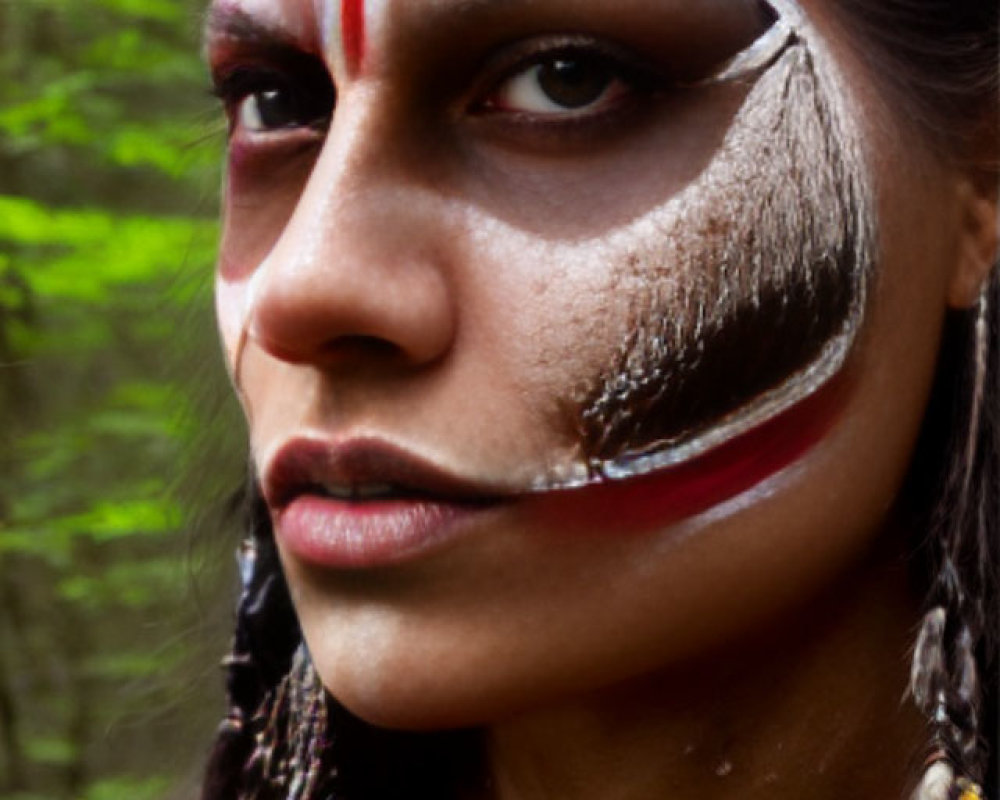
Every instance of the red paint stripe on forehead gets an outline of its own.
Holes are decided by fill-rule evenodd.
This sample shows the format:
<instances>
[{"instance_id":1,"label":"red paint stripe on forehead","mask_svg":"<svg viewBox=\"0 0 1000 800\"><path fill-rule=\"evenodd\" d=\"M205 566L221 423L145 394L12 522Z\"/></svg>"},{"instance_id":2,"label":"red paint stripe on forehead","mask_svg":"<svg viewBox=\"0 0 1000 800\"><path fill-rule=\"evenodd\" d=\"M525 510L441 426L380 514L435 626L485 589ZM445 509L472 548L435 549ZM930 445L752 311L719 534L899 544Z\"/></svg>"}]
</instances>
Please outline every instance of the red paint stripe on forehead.
<instances>
[{"instance_id":1,"label":"red paint stripe on forehead","mask_svg":"<svg viewBox=\"0 0 1000 800\"><path fill-rule=\"evenodd\" d=\"M349 73L355 75L360 69L364 56L366 32L365 27L365 13L364 0L341 0L341 31L345 60Z\"/></svg>"}]
</instances>

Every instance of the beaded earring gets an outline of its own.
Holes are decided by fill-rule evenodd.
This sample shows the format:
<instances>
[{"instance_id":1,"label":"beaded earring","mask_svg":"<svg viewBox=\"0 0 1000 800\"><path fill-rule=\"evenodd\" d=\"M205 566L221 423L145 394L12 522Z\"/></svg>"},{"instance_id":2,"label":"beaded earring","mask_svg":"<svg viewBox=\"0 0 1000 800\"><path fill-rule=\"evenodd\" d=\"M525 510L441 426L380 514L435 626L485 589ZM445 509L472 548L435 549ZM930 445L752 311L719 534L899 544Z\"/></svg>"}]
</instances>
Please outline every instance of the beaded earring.
<instances>
[{"instance_id":1,"label":"beaded earring","mask_svg":"<svg viewBox=\"0 0 1000 800\"><path fill-rule=\"evenodd\" d=\"M981 642L984 623L981 594L990 581L984 572L991 558L986 532L993 487L984 487L973 479L978 470L984 469L982 433L990 434L988 409L984 408L987 378L994 375L991 362L989 320L991 286L985 288L974 311L969 345L973 353L966 381L969 395L964 412L968 421L961 450L947 477L944 502L932 524L933 557L939 566L930 592L938 604L925 614L913 655L910 688L915 704L929 721L932 732L932 754L911 800L983 800L982 778L985 771L980 730L982 695L976 651Z\"/></svg>"}]
</instances>

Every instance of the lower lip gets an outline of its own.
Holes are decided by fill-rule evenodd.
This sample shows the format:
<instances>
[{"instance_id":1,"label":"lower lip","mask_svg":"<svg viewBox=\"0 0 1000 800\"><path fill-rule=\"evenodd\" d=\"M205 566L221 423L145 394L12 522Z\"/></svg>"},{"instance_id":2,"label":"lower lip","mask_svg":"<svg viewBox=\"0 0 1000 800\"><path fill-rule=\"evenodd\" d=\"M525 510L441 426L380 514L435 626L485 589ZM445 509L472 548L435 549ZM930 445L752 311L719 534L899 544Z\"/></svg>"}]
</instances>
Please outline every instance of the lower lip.
<instances>
[{"instance_id":1,"label":"lower lip","mask_svg":"<svg viewBox=\"0 0 1000 800\"><path fill-rule=\"evenodd\" d=\"M474 506L442 502L400 500L355 502L320 496L304 495L295 499L279 512L276 521L277 534L288 551L299 559L317 565L332 568L364 568L395 564L417 557L460 534L464 522L482 509Z\"/></svg>"}]
</instances>

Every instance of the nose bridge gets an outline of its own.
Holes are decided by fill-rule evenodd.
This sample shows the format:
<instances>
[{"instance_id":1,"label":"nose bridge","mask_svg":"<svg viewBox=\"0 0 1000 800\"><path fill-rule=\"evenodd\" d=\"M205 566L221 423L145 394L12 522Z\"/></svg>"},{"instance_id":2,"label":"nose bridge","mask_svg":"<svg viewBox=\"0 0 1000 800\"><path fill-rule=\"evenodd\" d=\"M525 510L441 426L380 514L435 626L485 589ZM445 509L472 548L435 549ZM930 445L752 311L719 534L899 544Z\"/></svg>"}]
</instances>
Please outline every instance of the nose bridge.
<instances>
[{"instance_id":1,"label":"nose bridge","mask_svg":"<svg viewBox=\"0 0 1000 800\"><path fill-rule=\"evenodd\" d=\"M290 220L255 278L250 334L264 349L286 360L299 361L341 359L346 352L356 353L358 341L379 341L378 353L389 349L419 363L434 358L446 350L453 330L452 308L434 193L417 179L399 155L407 145L396 140L406 132L393 128L375 104L361 101L339 107L321 151Z\"/></svg>"},{"instance_id":2,"label":"nose bridge","mask_svg":"<svg viewBox=\"0 0 1000 800\"><path fill-rule=\"evenodd\" d=\"M319 249L329 243L331 235L339 238L364 238L364 229L375 226L377 216L389 216L395 213L392 200L405 192L406 177L394 156L393 133L375 104L362 102L340 104L323 146L288 225L276 245L275 252L282 258L305 264L323 257Z\"/></svg>"},{"instance_id":3,"label":"nose bridge","mask_svg":"<svg viewBox=\"0 0 1000 800\"><path fill-rule=\"evenodd\" d=\"M375 195L388 190L398 190L403 180L399 172L394 176L390 175L393 149L391 141L394 137L389 121L384 119L376 104L364 102L363 98L357 102L344 102L338 107L323 147L298 204L295 216L303 218L302 223L308 226L325 218L358 209ZM381 203L377 202L372 204L377 208Z\"/></svg>"}]
</instances>

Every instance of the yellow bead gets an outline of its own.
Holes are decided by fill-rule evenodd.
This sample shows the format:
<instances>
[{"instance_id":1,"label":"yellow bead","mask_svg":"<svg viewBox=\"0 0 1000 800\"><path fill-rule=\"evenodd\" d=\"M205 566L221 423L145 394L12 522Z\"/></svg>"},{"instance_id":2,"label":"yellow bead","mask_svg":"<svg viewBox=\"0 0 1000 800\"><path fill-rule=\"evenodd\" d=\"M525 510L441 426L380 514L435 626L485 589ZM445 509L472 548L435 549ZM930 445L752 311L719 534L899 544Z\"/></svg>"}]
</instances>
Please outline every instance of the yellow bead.
<instances>
[{"instance_id":1,"label":"yellow bead","mask_svg":"<svg viewBox=\"0 0 1000 800\"><path fill-rule=\"evenodd\" d=\"M983 800L982 792L979 786L965 779L960 779L958 782L959 787L963 790L958 800Z\"/></svg>"}]
</instances>

